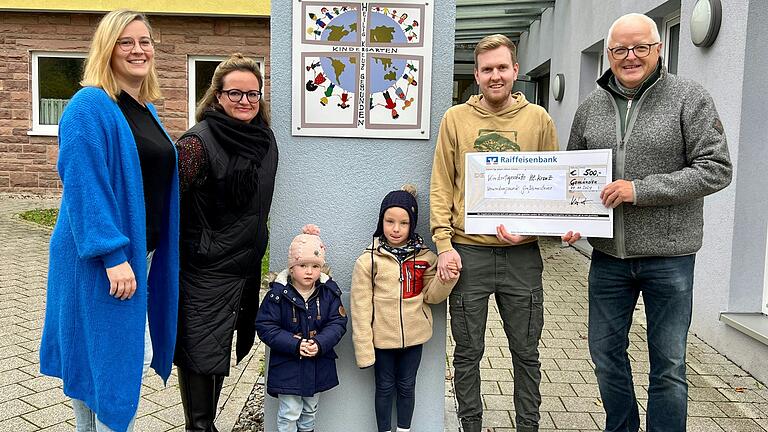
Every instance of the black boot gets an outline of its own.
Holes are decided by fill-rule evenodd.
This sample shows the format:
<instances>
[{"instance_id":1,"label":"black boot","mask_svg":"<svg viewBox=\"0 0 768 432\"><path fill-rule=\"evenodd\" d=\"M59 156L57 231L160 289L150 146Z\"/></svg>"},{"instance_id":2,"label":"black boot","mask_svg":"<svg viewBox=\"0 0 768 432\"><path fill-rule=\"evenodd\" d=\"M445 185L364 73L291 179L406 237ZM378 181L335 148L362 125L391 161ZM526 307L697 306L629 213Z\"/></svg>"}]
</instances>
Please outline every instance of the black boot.
<instances>
[{"instance_id":1,"label":"black boot","mask_svg":"<svg viewBox=\"0 0 768 432\"><path fill-rule=\"evenodd\" d=\"M466 418L461 418L460 420L463 432L482 432L482 417L470 417Z\"/></svg>"},{"instance_id":2,"label":"black boot","mask_svg":"<svg viewBox=\"0 0 768 432\"><path fill-rule=\"evenodd\" d=\"M185 416L185 428L187 432L218 432L214 424L217 411L217 405L219 396L223 382L223 377L212 375L206 375L193 373L181 368L177 368L181 398Z\"/></svg>"}]
</instances>

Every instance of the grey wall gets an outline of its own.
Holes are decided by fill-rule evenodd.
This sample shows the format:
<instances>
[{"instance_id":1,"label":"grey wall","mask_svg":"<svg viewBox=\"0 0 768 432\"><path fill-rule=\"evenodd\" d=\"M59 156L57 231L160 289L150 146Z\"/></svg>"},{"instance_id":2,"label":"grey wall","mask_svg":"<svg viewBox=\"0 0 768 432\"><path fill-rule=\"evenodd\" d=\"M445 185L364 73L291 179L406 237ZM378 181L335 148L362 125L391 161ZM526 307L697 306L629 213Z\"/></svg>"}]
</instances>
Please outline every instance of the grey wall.
<instances>
[{"instance_id":1,"label":"grey wall","mask_svg":"<svg viewBox=\"0 0 768 432\"><path fill-rule=\"evenodd\" d=\"M766 236L765 163L767 159L765 126L768 91L765 81L768 47L765 31L768 25L768 11L764 0L734 0L723 3L723 19L718 37L714 45L706 49L695 48L691 42L688 24L681 26L680 74L701 82L710 92L715 100L727 134L735 171L734 183L725 190L705 200L705 246L697 257L695 311L692 329L703 339L764 382L768 381L768 347L718 322L718 312L760 311L765 263ZM686 24L695 3L691 0L684 0L681 14Z\"/></svg>"},{"instance_id":2,"label":"grey wall","mask_svg":"<svg viewBox=\"0 0 768 432\"><path fill-rule=\"evenodd\" d=\"M761 303L757 300L762 297L762 283L765 279L766 214L768 214L768 200L763 199L768 188L768 180L765 176L765 161L768 161L768 148L765 144L766 140L765 125L768 106L768 81L764 78L768 68L768 37L765 32L768 27L768 7L765 2L751 1L745 32L750 35L746 42L743 74L743 98L741 106L740 140L737 162L740 174L734 184L736 188L736 202L734 226L734 243L737 247L739 259L734 261L731 282L732 288L728 309L742 311L760 311Z\"/></svg>"},{"instance_id":3,"label":"grey wall","mask_svg":"<svg viewBox=\"0 0 768 432\"><path fill-rule=\"evenodd\" d=\"M764 165L768 158L765 129L768 93L765 74L768 69L768 11L763 0L723 0L723 17L719 35L713 46L705 49L695 47L690 40L689 19L696 0L624 0L608 2L597 0L559 1L551 13L546 13L521 39L519 46L520 73L524 73L551 58L551 76L564 72L566 79L566 91L562 102L556 102L550 95L549 110L557 128L561 147L566 146L573 115L579 103L579 84L587 79L580 76L582 69L582 51L604 38L611 23L624 13L637 12L663 16L680 5L681 18L679 74L702 83L715 100L728 138L731 155L735 168L733 185L705 199L705 227L704 246L698 254L695 278L693 332L762 381L768 381L768 347L719 322L719 312L760 312L765 273L767 201L764 194L768 186Z\"/></svg>"},{"instance_id":4,"label":"grey wall","mask_svg":"<svg viewBox=\"0 0 768 432\"><path fill-rule=\"evenodd\" d=\"M428 201L429 183L434 147L442 114L450 107L452 94L455 12L455 1L445 0L434 3L434 33L430 126L430 140L394 140L321 137L292 137L290 129L292 112L291 91L291 55L292 1L273 0L271 22L271 93L273 128L281 152L271 215L270 264L271 269L285 268L289 243L305 223L315 223L320 226L333 276L345 292L343 302L349 306L349 290L354 262L371 240L376 224L380 202L386 193L409 181L419 189L419 222L416 229L426 239L430 238ZM360 371L355 365L350 326L337 351L340 386L321 395L317 431L367 431L375 428L373 401L374 385L372 369ZM434 308L434 336L425 347L417 384L416 413L412 429L418 431L443 431L446 316L444 303ZM275 431L276 399L267 396L265 407L265 431Z\"/></svg>"},{"instance_id":5,"label":"grey wall","mask_svg":"<svg viewBox=\"0 0 768 432\"><path fill-rule=\"evenodd\" d=\"M607 2L603 0L580 0L576 1L558 0L554 9L547 10L539 21L534 22L529 32L522 34L518 49L518 59L521 73L526 73L551 58L551 78L562 72L566 79L566 88L563 100L557 103L549 94L549 113L553 120L557 129L560 146L565 149L573 116L579 103L579 88L581 65L581 53L605 37L608 29L615 18L629 12L648 11L662 4L664 0L624 0Z\"/></svg>"}]
</instances>

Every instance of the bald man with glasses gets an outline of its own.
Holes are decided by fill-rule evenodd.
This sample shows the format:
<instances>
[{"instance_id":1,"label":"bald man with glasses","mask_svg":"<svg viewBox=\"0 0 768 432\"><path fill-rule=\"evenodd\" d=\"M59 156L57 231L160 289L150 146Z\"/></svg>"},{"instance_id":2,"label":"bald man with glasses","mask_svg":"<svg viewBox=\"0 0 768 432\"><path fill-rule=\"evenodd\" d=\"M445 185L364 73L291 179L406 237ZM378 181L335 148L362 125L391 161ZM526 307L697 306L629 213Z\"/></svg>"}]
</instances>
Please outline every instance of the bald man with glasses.
<instances>
[{"instance_id":1,"label":"bald man with glasses","mask_svg":"<svg viewBox=\"0 0 768 432\"><path fill-rule=\"evenodd\" d=\"M598 86L578 108L572 126L567 150L613 149L613 182L606 185L601 194L603 204L614 209L614 237L610 239L589 239L593 249L589 280L589 346L606 415L605 431L637 432L640 426L639 412L627 352L632 315L641 292L643 296L647 321L647 339L650 364L646 426L648 432L685 432L687 415L686 342L692 314L693 282L695 255L703 243L703 198L725 187L731 182L732 169L724 130L711 97L700 84L667 73L660 56L662 47L656 23L644 14L630 14L621 17L611 26L607 39L607 54L611 68L597 81Z\"/></svg>"}]
</instances>

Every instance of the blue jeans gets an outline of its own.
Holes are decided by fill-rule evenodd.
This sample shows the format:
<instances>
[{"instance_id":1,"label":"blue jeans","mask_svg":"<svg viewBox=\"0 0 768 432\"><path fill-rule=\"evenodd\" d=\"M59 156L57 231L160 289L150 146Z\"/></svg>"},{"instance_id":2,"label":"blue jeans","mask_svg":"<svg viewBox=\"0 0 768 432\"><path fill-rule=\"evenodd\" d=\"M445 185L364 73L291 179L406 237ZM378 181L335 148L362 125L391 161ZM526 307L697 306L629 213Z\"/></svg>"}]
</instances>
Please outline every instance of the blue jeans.
<instances>
[{"instance_id":1,"label":"blue jeans","mask_svg":"<svg viewBox=\"0 0 768 432\"><path fill-rule=\"evenodd\" d=\"M318 407L319 398L319 394L309 397L304 397L296 395L292 395L278 394L278 401L277 426L279 432L313 431L315 427L315 418Z\"/></svg>"},{"instance_id":2,"label":"blue jeans","mask_svg":"<svg viewBox=\"0 0 768 432\"><path fill-rule=\"evenodd\" d=\"M650 365L646 427L646 432L684 432L686 428L687 407L686 356L687 333L691 322L693 279L695 255L675 257L653 257L621 259L594 250L589 275L589 347L606 415L605 432L638 432L640 423L637 402L634 390L630 363L627 353L632 316L639 294L643 294L647 323L647 337Z\"/></svg>"},{"instance_id":3,"label":"blue jeans","mask_svg":"<svg viewBox=\"0 0 768 432\"><path fill-rule=\"evenodd\" d=\"M94 413L82 400L72 399L72 404L76 421L76 432L115 432L99 420ZM142 376L146 375L150 367L153 356L153 351L148 321L146 318L145 323L144 351L143 370ZM147 253L147 278L148 276L154 251ZM129 425L126 432L132 432L135 420L135 414Z\"/></svg>"},{"instance_id":4,"label":"blue jeans","mask_svg":"<svg viewBox=\"0 0 768 432\"><path fill-rule=\"evenodd\" d=\"M375 395L375 405L376 419L379 432L391 431L392 403L394 390L397 389L397 428L410 429L415 403L415 394L416 378L422 355L422 344L402 349L375 349L375 361L374 365L376 390Z\"/></svg>"}]
</instances>

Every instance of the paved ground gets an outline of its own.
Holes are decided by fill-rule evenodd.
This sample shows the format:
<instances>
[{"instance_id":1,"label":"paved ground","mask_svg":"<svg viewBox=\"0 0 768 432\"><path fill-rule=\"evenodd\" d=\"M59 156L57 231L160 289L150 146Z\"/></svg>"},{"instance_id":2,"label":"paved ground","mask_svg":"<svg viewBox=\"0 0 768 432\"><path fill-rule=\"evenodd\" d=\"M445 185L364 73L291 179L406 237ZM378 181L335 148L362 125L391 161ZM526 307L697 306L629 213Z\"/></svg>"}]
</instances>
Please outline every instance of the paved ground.
<instances>
[{"instance_id":1,"label":"paved ground","mask_svg":"<svg viewBox=\"0 0 768 432\"><path fill-rule=\"evenodd\" d=\"M545 262L544 278L545 294L545 323L540 349L542 368L542 417L540 425L542 431L597 431L604 425L604 415L587 344L587 300L586 277L590 260L572 248L560 248L559 242L542 241L542 252ZM740 432L768 430L768 390L748 374L694 335L689 333L688 353L689 409L688 430L706 432ZM510 355L495 302L491 308L485 337L486 355L481 364L482 389L485 410L484 425L496 432L514 431L513 383ZM645 335L645 318L641 305L636 310L630 337L630 354L636 391L640 404L643 425L647 395L649 363ZM455 419L455 403L452 390L447 385L446 406L446 422L452 432L458 430ZM449 354L453 348L449 330Z\"/></svg>"},{"instance_id":2,"label":"paved ground","mask_svg":"<svg viewBox=\"0 0 768 432\"><path fill-rule=\"evenodd\" d=\"M72 431L73 427L71 407L61 391L58 381L39 375L38 350L44 310L48 231L12 217L25 209L57 206L57 201L29 197L22 199L0 194L0 431ZM587 315L586 274L590 260L571 248L561 249L556 242L543 242L542 253L545 258L545 328L541 345L543 376L542 431L597 431L603 420L602 408L587 348ZM744 371L697 338L690 334L688 364L690 391L689 430L712 432L768 431L768 390ZM481 364L486 426L496 432L513 431L512 373L510 356L496 307L492 304L486 336L486 356ZM136 432L183 431L183 418L175 376L167 389L156 376L145 381ZM222 432L231 431L261 371L262 347L257 347L226 381L217 425ZM647 397L647 372L649 366L644 338L644 319L642 311L638 309L631 337L631 348L637 393L644 408ZM446 397L446 430L456 431L455 402L449 381ZM258 408L250 404L248 411L253 412ZM453 351L449 335L449 353Z\"/></svg>"},{"instance_id":3,"label":"paved ground","mask_svg":"<svg viewBox=\"0 0 768 432\"><path fill-rule=\"evenodd\" d=\"M0 431L26 432L31 431L74 431L73 414L69 400L63 395L59 380L40 376L38 353L44 315L49 230L19 219L15 215L28 209L58 207L58 200L27 197L23 199L0 194ZM174 369L168 387L164 387L161 379L155 373L144 381L135 432L183 431L184 418ZM231 431L261 371L259 355L264 350L258 345L239 366L232 368L231 375L225 381L220 403L220 411L216 426L222 431Z\"/></svg>"}]
</instances>

